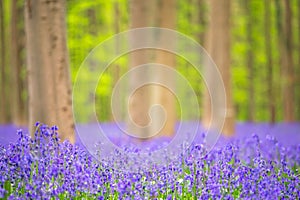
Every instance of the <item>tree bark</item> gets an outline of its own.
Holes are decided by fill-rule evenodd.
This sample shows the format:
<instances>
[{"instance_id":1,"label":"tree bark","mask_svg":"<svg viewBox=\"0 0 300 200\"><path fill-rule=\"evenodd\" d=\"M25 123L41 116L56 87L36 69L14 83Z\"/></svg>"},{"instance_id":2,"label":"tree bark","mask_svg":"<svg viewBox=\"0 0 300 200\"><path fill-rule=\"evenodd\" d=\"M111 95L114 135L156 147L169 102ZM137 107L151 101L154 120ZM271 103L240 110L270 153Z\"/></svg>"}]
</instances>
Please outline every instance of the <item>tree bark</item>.
<instances>
[{"instance_id":1,"label":"tree bark","mask_svg":"<svg viewBox=\"0 0 300 200\"><path fill-rule=\"evenodd\" d=\"M206 16L205 7L206 3L205 0L197 0L197 4L198 10L197 8L197 13L198 17L197 15L198 20L197 20L201 27L201 31L199 32L197 37L199 40L200 44L203 44L205 39L205 31L204 31L207 25Z\"/></svg>"},{"instance_id":2,"label":"tree bark","mask_svg":"<svg viewBox=\"0 0 300 200\"><path fill-rule=\"evenodd\" d=\"M115 34L118 34L120 31L120 18L121 20L120 13L119 2L115 1L117 2L114 2L114 18L115 16L114 23L114 30ZM113 79L113 88L114 88L120 77L120 67L118 61L119 60L117 60L114 65L112 71L111 71ZM121 115L121 101L117 101L119 102L116 104L114 104L116 112L115 115ZM116 38L116 42L115 47L116 54L119 54L120 52L120 46L119 48L120 43L119 38ZM115 120L115 117L119 119L122 117L120 116L114 116L112 112L110 114L110 120L113 121ZM121 99L120 95L120 91L115 91L118 98L119 99Z\"/></svg>"},{"instance_id":3,"label":"tree bark","mask_svg":"<svg viewBox=\"0 0 300 200\"><path fill-rule=\"evenodd\" d=\"M294 98L294 72L293 65L292 42L292 29L291 25L292 9L291 11L289 0L283 0L283 6L280 2L280 0L276 0L276 12L277 28L280 57L280 62L282 74L282 86L283 108L283 117L285 122L291 122L295 120L295 116L294 109L295 111ZM282 15L282 6L284 7L284 15ZM283 19L285 21L280 21Z\"/></svg>"},{"instance_id":4,"label":"tree bark","mask_svg":"<svg viewBox=\"0 0 300 200\"><path fill-rule=\"evenodd\" d=\"M283 94L284 100L284 116L285 120L290 122L295 120L295 109L294 100L295 96L294 85L294 71L293 50L293 46L292 48L293 41L292 20L292 11L291 7L290 2L289 0L285 0L284 2L285 6L285 48L286 52L285 55L287 56L285 65L283 67L283 72L286 79L284 82Z\"/></svg>"},{"instance_id":5,"label":"tree bark","mask_svg":"<svg viewBox=\"0 0 300 200\"><path fill-rule=\"evenodd\" d=\"M157 136L162 135L169 136L173 134L176 120L175 99L174 95L166 88L158 85L148 85L140 88L132 95L129 107L130 116L136 124L143 127L147 126L147 128L141 129L135 126L131 126L128 130L144 137L153 136L155 132ZM147 1L132 0L130 5L131 21L131 28L137 28L149 26L155 26L173 29L175 28L175 13L176 7L175 0ZM138 50L138 51L131 53L131 66L132 68L142 64L153 62L163 64L171 67L175 67L175 57L170 53L160 50ZM161 121L164 120L160 113L155 115L150 118L151 105L158 104L165 109L165 124L161 128ZM135 76L130 78L130 88L134 87L138 83L150 74L145 69L140 74L136 73ZM164 74L160 71L155 74L158 81L163 79L172 85L173 78L168 74ZM164 41L170 41L167 35L162 34L158 37L162 45L166 45ZM145 38L139 38L135 35L133 42L144 39Z\"/></svg>"},{"instance_id":6,"label":"tree bark","mask_svg":"<svg viewBox=\"0 0 300 200\"><path fill-rule=\"evenodd\" d=\"M74 129L74 124L72 111L71 90L69 67L69 60L66 42L65 4L65 1L49 0L26 0L25 9L25 19L27 43L27 54L29 102L29 126L32 134L34 134L33 124L37 121L51 125L57 125L59 128L59 134L62 140L68 139L73 143L75 142Z\"/></svg>"},{"instance_id":7,"label":"tree bark","mask_svg":"<svg viewBox=\"0 0 300 200\"><path fill-rule=\"evenodd\" d=\"M10 89L12 97L11 101L12 109L12 122L16 125L26 125L26 114L25 112L26 100L24 96L25 91L25 79L22 75L24 64L24 59L22 55L22 51L24 51L24 26L23 15L20 14L23 12L23 2L21 5L19 0L12 0L11 5L11 38L10 53L11 51L10 58L10 62L12 71L11 76L12 85L14 85L14 87Z\"/></svg>"},{"instance_id":8,"label":"tree bark","mask_svg":"<svg viewBox=\"0 0 300 200\"><path fill-rule=\"evenodd\" d=\"M247 52L246 56L248 71L249 96L248 97L248 120L252 122L254 121L255 117L255 94L254 83L255 83L254 79L255 77L254 60L253 45L252 47L253 41L252 34L253 36L252 25L253 21L251 17L251 1L245 1L245 7L247 19L247 36L246 34L247 40Z\"/></svg>"},{"instance_id":9,"label":"tree bark","mask_svg":"<svg viewBox=\"0 0 300 200\"><path fill-rule=\"evenodd\" d=\"M6 67L6 54L5 47L6 37L4 25L5 21L4 10L4 1L0 1L0 30L1 36L0 41L1 45L0 47L1 53L0 57L1 77L1 88L0 86L1 92L0 111L1 112L0 119L0 123L4 124L9 123L9 118L7 106L8 106L8 93L6 89L7 83L8 79L7 81L6 74L7 74Z\"/></svg>"},{"instance_id":10,"label":"tree bark","mask_svg":"<svg viewBox=\"0 0 300 200\"><path fill-rule=\"evenodd\" d=\"M267 65L268 73L267 77L268 87L268 98L270 99L269 104L269 120L271 123L275 123L276 118L275 107L274 93L273 82L273 61L272 57L271 34L271 14L270 3L268 0L264 0L265 14L265 18L264 16L265 22L265 48L267 60Z\"/></svg>"},{"instance_id":11,"label":"tree bark","mask_svg":"<svg viewBox=\"0 0 300 200\"><path fill-rule=\"evenodd\" d=\"M151 86L144 86L139 88L134 92L130 98L129 109L129 114L131 119L128 119L128 129L130 133L139 137L148 137L151 133L150 126L145 127L150 124L150 118L149 113L151 105L150 97L151 97ZM149 1L131 0L129 10L130 8L130 28L139 28L154 25L154 13L156 10L156 1ZM141 49L130 53L130 68L132 69L140 65L145 64L150 62L151 58L151 50ZM143 72L136 73L130 77L129 90L136 87L139 82L144 79L146 75L148 75L147 71L143 69ZM131 45L135 46L135 42L139 43L138 42L145 39L140 35L132 35L132 41ZM140 127L144 127L146 128L141 129Z\"/></svg>"},{"instance_id":12,"label":"tree bark","mask_svg":"<svg viewBox=\"0 0 300 200\"><path fill-rule=\"evenodd\" d=\"M176 111L175 106L176 100L174 94L167 88L158 85L153 88L153 100L157 102L165 109L166 119L165 123L163 127L159 133L159 135L170 136L174 135L174 131L176 120ZM176 0L161 0L159 3L158 8L160 8L158 16L159 17L158 22L159 27L171 29L175 29L176 25ZM176 58L174 54L170 52L159 50L156 54L156 63L162 64L166 66L171 68L175 68L176 62ZM174 77L169 74L164 74L167 72L158 72L157 76L159 77L158 80L162 82L163 81L174 87ZM168 38L171 36L165 35L163 32L160 36L160 43L164 46L168 45L172 42L172 38ZM155 119L152 119L154 126L153 125L154 130L158 130L158 125L161 124L160 117L155 117Z\"/></svg>"},{"instance_id":13,"label":"tree bark","mask_svg":"<svg viewBox=\"0 0 300 200\"><path fill-rule=\"evenodd\" d=\"M234 111L232 103L231 81L230 66L230 1L226 0L220 1L216 0L209 1L210 13L210 20L208 26L206 41L206 47L208 52L218 67L222 76L224 84L226 95L226 108L221 108L227 110L225 118L224 126L222 132L223 134L228 136L233 134L235 130L235 124ZM212 114L210 96L207 90L204 94L204 104L203 123L205 127L209 126ZM213 78L212 74L209 78ZM205 73L209 73L209 70Z\"/></svg>"}]
</instances>

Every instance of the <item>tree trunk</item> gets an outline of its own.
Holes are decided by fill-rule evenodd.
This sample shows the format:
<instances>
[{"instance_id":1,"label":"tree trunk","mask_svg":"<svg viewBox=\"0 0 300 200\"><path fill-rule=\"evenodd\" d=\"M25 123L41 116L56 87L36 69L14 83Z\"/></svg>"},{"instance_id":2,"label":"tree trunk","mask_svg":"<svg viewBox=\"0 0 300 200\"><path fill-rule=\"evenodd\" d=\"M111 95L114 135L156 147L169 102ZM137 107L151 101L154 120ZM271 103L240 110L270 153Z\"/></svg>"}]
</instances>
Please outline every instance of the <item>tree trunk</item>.
<instances>
[{"instance_id":1,"label":"tree trunk","mask_svg":"<svg viewBox=\"0 0 300 200\"><path fill-rule=\"evenodd\" d=\"M6 43L5 33L4 22L5 24L4 7L4 1L1 0L0 3L0 32L1 36L0 41L1 45L0 47L1 53L0 57L1 79L1 84L0 91L1 89L0 113L1 113L0 118L0 124L10 123L9 122L8 110L7 108L8 104L8 100L7 84L6 73L7 75L6 66L6 60L5 41Z\"/></svg>"},{"instance_id":2,"label":"tree trunk","mask_svg":"<svg viewBox=\"0 0 300 200\"><path fill-rule=\"evenodd\" d=\"M32 135L34 133L33 124L37 121L51 125L58 125L60 136L62 140L67 139L73 143L75 142L73 117L72 112L71 89L68 54L66 42L65 4L63 0L59 1L53 0L44 1L36 0L26 0L25 9L25 19L27 43L27 54L29 102L29 127Z\"/></svg>"},{"instance_id":3,"label":"tree trunk","mask_svg":"<svg viewBox=\"0 0 300 200\"><path fill-rule=\"evenodd\" d=\"M176 117L175 108L175 96L167 89L158 85L148 85L140 88L131 96L129 108L130 115L133 121L138 125L146 128L141 129L140 127L134 126L134 124L130 124L129 131L144 137L153 136L156 132L156 136L161 135L166 135L170 136L174 133L174 129ZM147 1L132 0L130 5L131 21L131 28L137 28L149 26L155 26L173 29L175 28L175 13L176 7L175 0ZM175 57L170 53L159 50L147 50L139 50L131 53L131 67L133 68L139 65L153 62L163 64L171 67L175 67ZM164 108L166 116L166 120L164 126L160 128L162 119L161 113L155 113L150 120L151 105L158 104ZM146 69L130 78L130 87L133 88L147 76L150 76ZM173 80L169 74L164 74L160 71L155 74L158 81L163 79L171 84ZM162 45L165 45L165 41L169 41L169 37L163 34L158 37ZM133 43L145 39L134 36ZM161 130L158 133L157 130Z\"/></svg>"},{"instance_id":4,"label":"tree trunk","mask_svg":"<svg viewBox=\"0 0 300 200\"><path fill-rule=\"evenodd\" d=\"M176 101L175 97L173 93L168 90L170 89L158 85L153 88L153 101L158 103L165 109L166 119L165 123L161 130L160 129L159 135L170 136L174 135L174 131L176 120L176 112L175 105ZM159 3L158 8L160 8L158 16L159 17L158 22L159 27L171 29L175 29L176 25L176 0L161 0ZM172 68L175 68L176 63L175 62L176 56L172 53L160 50L156 52L156 63L162 64ZM174 78L169 74L164 74L167 72L157 72L158 81L161 82L165 81L169 85L174 86ZM163 33L160 36L160 43L163 46L169 45L171 40L173 39ZM155 117L155 119L152 119L153 125L154 130L158 130L158 127L161 122L161 117Z\"/></svg>"},{"instance_id":5,"label":"tree trunk","mask_svg":"<svg viewBox=\"0 0 300 200\"><path fill-rule=\"evenodd\" d=\"M206 47L208 52L218 67L222 76L224 84L226 95L226 108L221 108L227 110L225 118L224 126L222 132L225 135L232 135L235 130L235 125L234 112L232 102L231 84L230 63L230 1L226 0L220 1L216 0L209 1L210 13L210 18L207 35L206 42ZM212 114L210 96L207 90L204 95L204 105L203 122L204 126L208 127L209 126ZM210 78L213 79L213 75L210 76ZM209 73L209 68L208 71L205 73Z\"/></svg>"},{"instance_id":6,"label":"tree trunk","mask_svg":"<svg viewBox=\"0 0 300 200\"><path fill-rule=\"evenodd\" d=\"M120 31L120 18L121 20L120 13L119 2L116 1L114 4L114 18L115 16L114 23L114 30L115 34L118 34ZM118 61L118 59L115 63L111 72L113 79L113 88L114 88L120 77L120 67ZM121 101L118 101L118 103L114 104L116 112L115 115L121 115ZM117 56L120 52L120 46L119 48L120 43L119 38L116 38L116 42L115 47ZM114 116L112 112L110 114L110 120L114 122L115 118L119 119L122 117L120 116ZM121 99L120 95L120 91L114 91L117 92L116 95L118 99Z\"/></svg>"},{"instance_id":7,"label":"tree trunk","mask_svg":"<svg viewBox=\"0 0 300 200\"><path fill-rule=\"evenodd\" d=\"M20 14L23 12L23 3L20 4L20 1L16 0L12 0L11 5L11 38L10 53L11 51L10 58L10 62L12 71L11 76L12 76L11 83L14 87L10 89L12 97L11 101L12 109L12 122L17 125L26 125L26 117L25 108L26 100L23 94L24 94L25 86L24 87L25 81L23 76L22 78L22 73L24 65L24 60L22 55L22 51L24 51L24 28L23 15Z\"/></svg>"},{"instance_id":8,"label":"tree trunk","mask_svg":"<svg viewBox=\"0 0 300 200\"><path fill-rule=\"evenodd\" d=\"M284 0L285 6L285 41L286 39L285 44L286 53L285 55L287 56L285 65L283 66L283 70L284 76L286 79L284 82L283 94L284 100L284 116L285 120L290 122L295 120L295 112L294 114L295 109L294 100L295 96L294 92L294 73L293 50L292 43L293 45L293 41L292 20L292 12L290 2L289 0Z\"/></svg>"},{"instance_id":9,"label":"tree trunk","mask_svg":"<svg viewBox=\"0 0 300 200\"><path fill-rule=\"evenodd\" d=\"M271 37L271 14L270 3L268 0L264 0L265 14L265 18L264 16L265 22L265 48L267 60L267 65L268 73L267 77L268 87L268 97L270 101L269 102L269 120L271 123L275 123L276 116L275 109L275 100L271 100L275 98L274 94L273 83L273 66L272 54Z\"/></svg>"},{"instance_id":10,"label":"tree trunk","mask_svg":"<svg viewBox=\"0 0 300 200\"><path fill-rule=\"evenodd\" d=\"M132 94L130 98L129 109L129 114L131 119L128 119L128 129L130 133L139 137L148 137L151 133L150 125L150 118L149 113L151 105L150 97L151 97L151 86L144 86L139 88ZM156 10L156 1L150 1L130 0L130 28L139 28L153 25L154 21L154 13ZM141 49L130 53L130 60L129 64L132 69L140 65L145 64L150 62L151 58L151 50ZM145 77L147 74L148 76L147 70L143 70L143 72L134 73L130 78L129 89L131 92L131 89L136 87ZM131 45L135 46L135 43L139 43L139 41L146 39L139 35L134 35L130 36L133 38ZM145 127L142 130L141 127Z\"/></svg>"},{"instance_id":11,"label":"tree trunk","mask_svg":"<svg viewBox=\"0 0 300 200\"><path fill-rule=\"evenodd\" d=\"M253 48L252 43L253 45L253 41L252 34L253 36L252 25L253 21L251 15L251 1L245 1L245 7L247 19L247 45L247 52L246 56L248 71L249 96L248 97L248 120L252 122L254 121L255 117L255 93L254 86L255 80L254 82L255 75L254 70L255 72L254 65L254 57Z\"/></svg>"},{"instance_id":12,"label":"tree trunk","mask_svg":"<svg viewBox=\"0 0 300 200\"><path fill-rule=\"evenodd\" d=\"M200 44L203 44L205 39L205 31L204 31L207 25L206 17L205 8L206 3L205 0L197 0L197 8L198 6L197 13L198 16L196 17L198 18L197 20L200 25L201 29L201 30L198 34L197 38L199 39Z\"/></svg>"},{"instance_id":13,"label":"tree trunk","mask_svg":"<svg viewBox=\"0 0 300 200\"><path fill-rule=\"evenodd\" d=\"M291 19L292 15L289 0L284 0L284 16L282 16L282 11L281 7L280 0L276 0L276 7L278 39L280 55L280 60L282 75L282 86L283 108L283 113L284 121L291 122L295 120L295 116L294 109L295 111L294 100L294 77L293 72L294 74L293 66L292 43L292 34ZM284 18L284 23L280 20Z\"/></svg>"}]
</instances>

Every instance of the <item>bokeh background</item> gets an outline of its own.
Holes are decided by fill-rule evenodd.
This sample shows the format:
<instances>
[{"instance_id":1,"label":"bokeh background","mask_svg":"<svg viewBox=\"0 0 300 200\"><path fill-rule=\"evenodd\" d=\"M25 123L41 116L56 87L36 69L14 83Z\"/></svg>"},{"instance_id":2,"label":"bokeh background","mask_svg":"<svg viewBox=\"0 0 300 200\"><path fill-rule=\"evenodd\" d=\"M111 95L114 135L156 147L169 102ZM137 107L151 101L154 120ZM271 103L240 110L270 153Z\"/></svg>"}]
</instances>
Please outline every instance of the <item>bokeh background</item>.
<instances>
[{"instance_id":1,"label":"bokeh background","mask_svg":"<svg viewBox=\"0 0 300 200\"><path fill-rule=\"evenodd\" d=\"M109 1L97 0L92 1L68 0L64 6L71 78L73 84L78 70L85 58L94 47L117 33L130 29L141 21L141 25L136 27L153 26L170 27L186 35L208 49L211 44L212 30L219 31L225 42L229 44L227 49L217 44L213 47L220 50L222 55L229 57L229 64L224 66L230 81L227 88L232 92L226 93L232 100L232 108L234 112L234 121L241 122L265 122L269 123L288 122L300 121L300 2L296 0L265 0L261 1L253 0L246 1L234 0L221 2L226 6L220 7L217 1L196 0L144 1L130 0ZM27 54L24 15L24 0L1 0L0 5L0 37L0 64L1 70L0 105L0 123L28 127L28 74L26 58ZM109 122L113 121L110 105L110 99L114 85L119 78L130 69L129 56L124 55L114 61L100 80L96 92L96 108L99 122ZM197 72L185 59L176 56L176 70L189 79L202 108L204 99L205 87L202 79ZM96 119L91 118L88 107L93 105L83 105L78 121L82 123L96 122ZM223 20L227 23L219 29L213 29L211 20ZM93 96L83 93L82 102L87 101ZM183 102L184 109L193 109L189 102ZM85 73L87 85L93 72ZM161 25L161 20L170 18L171 15L175 18L164 21L168 24ZM141 9L139 14L135 14L137 9ZM178 92L185 93L180 88ZM105 61L105 55L101 55Z\"/></svg>"}]
</instances>

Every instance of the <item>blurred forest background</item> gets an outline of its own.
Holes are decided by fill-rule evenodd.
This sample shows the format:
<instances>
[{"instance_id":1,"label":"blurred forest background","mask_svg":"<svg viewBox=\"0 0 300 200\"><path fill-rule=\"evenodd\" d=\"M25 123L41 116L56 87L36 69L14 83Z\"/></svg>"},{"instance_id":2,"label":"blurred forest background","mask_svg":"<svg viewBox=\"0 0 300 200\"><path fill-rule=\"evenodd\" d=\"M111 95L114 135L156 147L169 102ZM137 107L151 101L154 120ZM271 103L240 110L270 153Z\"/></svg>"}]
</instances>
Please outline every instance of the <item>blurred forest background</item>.
<instances>
[{"instance_id":1,"label":"blurred forest background","mask_svg":"<svg viewBox=\"0 0 300 200\"><path fill-rule=\"evenodd\" d=\"M166 7L167 12L158 14L153 6L160 8L159 4L161 1L154 0L152 1L144 1L144 16L148 15L154 19L148 26L156 26L155 17L167 18L172 12L175 17L174 29L190 37L205 47L209 32L209 22L212 17L217 15L228 20L229 41L230 45L228 49L222 49L230 57L228 69L231 77L230 87L235 117L236 121L267 122L279 122L284 121L291 122L300 120L300 0L224 0L228 6L224 6L215 12L210 12L216 4L206 0L192 0L162 1L168 4L173 2L175 6ZM1 81L0 94L0 123L4 124L11 123L18 125L28 124L28 86L26 60L27 53L24 16L24 0L0 0L0 66L1 70L0 77ZM78 0L68 0L65 6L66 16L67 43L72 83L74 83L77 72L81 64L90 51L97 45L115 34L132 28L133 18L132 7L143 2L135 0L130 1L120 0L109 1L99 0L88 1ZM102 77L96 92L97 103L96 108L100 121L111 121L112 117L110 105L110 98L114 84L128 69L128 56L123 56L117 59ZM176 69L188 78L202 106L203 100L204 87L202 79L188 62L182 58L176 56ZM91 121L86 105L82 109L80 122L86 122ZM189 109L194 109L187 103L183 103ZM82 95L83 101L90 96ZM86 74L87 83L91 74Z\"/></svg>"}]
</instances>

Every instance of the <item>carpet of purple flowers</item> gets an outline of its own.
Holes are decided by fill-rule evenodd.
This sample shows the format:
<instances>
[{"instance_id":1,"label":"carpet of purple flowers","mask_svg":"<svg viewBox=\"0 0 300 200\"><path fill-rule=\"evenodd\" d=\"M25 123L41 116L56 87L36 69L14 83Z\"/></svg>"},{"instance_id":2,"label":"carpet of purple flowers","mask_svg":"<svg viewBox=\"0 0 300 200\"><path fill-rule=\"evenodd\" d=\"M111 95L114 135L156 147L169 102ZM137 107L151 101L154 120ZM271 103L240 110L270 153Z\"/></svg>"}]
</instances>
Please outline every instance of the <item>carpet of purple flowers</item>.
<instances>
[{"instance_id":1,"label":"carpet of purple flowers","mask_svg":"<svg viewBox=\"0 0 300 200\"><path fill-rule=\"evenodd\" d=\"M300 199L300 144L284 146L271 135L266 135L264 139L255 134L245 139L232 139L224 145L217 145L209 154L202 144L196 142L187 149L189 153L184 155L177 161L161 167L152 166L151 170L129 171L119 171L114 166L113 160L100 162L88 153L79 145L73 145L67 142L60 143L57 134L57 127L49 127L38 123L34 140L20 130L17 132L18 136L17 141L6 146L0 146L0 198L9 199ZM114 162L120 163L119 159Z\"/></svg>"}]
</instances>

